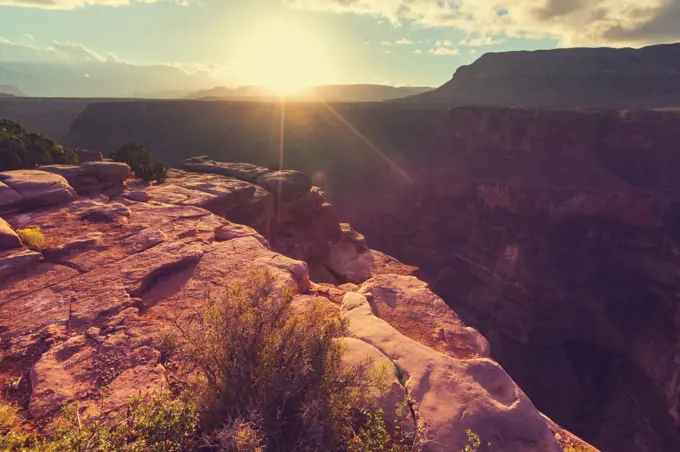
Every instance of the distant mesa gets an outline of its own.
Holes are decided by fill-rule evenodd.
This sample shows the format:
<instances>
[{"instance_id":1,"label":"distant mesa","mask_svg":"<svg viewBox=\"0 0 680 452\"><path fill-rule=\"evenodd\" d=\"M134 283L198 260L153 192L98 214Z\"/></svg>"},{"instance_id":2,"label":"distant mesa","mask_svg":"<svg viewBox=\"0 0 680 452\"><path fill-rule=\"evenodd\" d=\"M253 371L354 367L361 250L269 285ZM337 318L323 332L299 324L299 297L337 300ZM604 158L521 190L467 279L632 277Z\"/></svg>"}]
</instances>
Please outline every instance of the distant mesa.
<instances>
[{"instance_id":1,"label":"distant mesa","mask_svg":"<svg viewBox=\"0 0 680 452\"><path fill-rule=\"evenodd\" d=\"M17 97L26 97L28 96L19 89L15 86L11 85L0 85L0 98Z\"/></svg>"},{"instance_id":2,"label":"distant mesa","mask_svg":"<svg viewBox=\"0 0 680 452\"><path fill-rule=\"evenodd\" d=\"M543 107L556 109L586 107L609 108L660 108L680 106L680 43L650 46L638 49L590 48L576 48L534 51L520 51L485 54L472 64L458 68L451 80L438 89L407 98L410 103L437 103L451 105L470 105Z\"/></svg>"}]
</instances>

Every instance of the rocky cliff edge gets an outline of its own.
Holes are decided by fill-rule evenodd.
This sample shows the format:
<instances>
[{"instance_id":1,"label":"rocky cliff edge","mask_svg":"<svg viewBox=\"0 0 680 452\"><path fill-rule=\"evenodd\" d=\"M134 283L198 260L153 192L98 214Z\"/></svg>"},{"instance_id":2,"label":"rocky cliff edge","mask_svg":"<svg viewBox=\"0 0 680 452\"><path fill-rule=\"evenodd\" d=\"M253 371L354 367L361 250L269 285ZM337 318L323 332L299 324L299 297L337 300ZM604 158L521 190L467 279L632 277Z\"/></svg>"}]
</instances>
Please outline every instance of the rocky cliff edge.
<instances>
[{"instance_id":1,"label":"rocky cliff edge","mask_svg":"<svg viewBox=\"0 0 680 452\"><path fill-rule=\"evenodd\" d=\"M85 417L101 418L124 407L134 395L157 391L171 384L174 368L165 365L158 343L159 332L186 319L211 296L256 270L267 270L296 293L294 303L300 310L314 301L340 311L350 322L346 360L369 358L388 363L395 373L391 392L381 397L413 400L413 426L422 432L426 451L459 451L465 446L468 427L501 451L559 451L569 443L592 449L542 415L508 375L489 355L488 341L475 330L464 325L455 313L416 276L419 270L369 248L362 235L338 221L335 208L302 172L272 171L252 165L214 162L202 157L186 161L184 170L172 169L165 184L152 185L130 178L127 165L110 162L92 162L76 167L50 166L37 170L0 173L0 337L0 382L9 399L24 407L29 422L39 426L50 422L64 403L81 400ZM15 231L39 227L46 241L39 249L26 249Z\"/></svg>"}]
</instances>

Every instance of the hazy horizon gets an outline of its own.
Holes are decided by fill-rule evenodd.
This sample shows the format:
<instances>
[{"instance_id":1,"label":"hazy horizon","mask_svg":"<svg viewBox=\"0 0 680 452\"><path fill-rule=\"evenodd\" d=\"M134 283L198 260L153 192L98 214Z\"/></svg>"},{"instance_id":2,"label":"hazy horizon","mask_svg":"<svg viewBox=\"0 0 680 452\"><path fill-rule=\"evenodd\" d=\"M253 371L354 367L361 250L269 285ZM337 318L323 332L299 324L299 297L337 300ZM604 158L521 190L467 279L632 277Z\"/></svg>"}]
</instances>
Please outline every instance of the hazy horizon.
<instances>
[{"instance_id":1,"label":"hazy horizon","mask_svg":"<svg viewBox=\"0 0 680 452\"><path fill-rule=\"evenodd\" d=\"M183 93L216 87L259 86L286 94L313 86L343 84L370 84L437 87L448 81L459 66L471 63L486 52L598 46L633 47L680 41L680 0L568 0L522 0L512 3L508 0L409 0L248 0L0 0L0 85L13 85L29 96L92 97L138 97L144 94L174 91Z\"/></svg>"}]
</instances>

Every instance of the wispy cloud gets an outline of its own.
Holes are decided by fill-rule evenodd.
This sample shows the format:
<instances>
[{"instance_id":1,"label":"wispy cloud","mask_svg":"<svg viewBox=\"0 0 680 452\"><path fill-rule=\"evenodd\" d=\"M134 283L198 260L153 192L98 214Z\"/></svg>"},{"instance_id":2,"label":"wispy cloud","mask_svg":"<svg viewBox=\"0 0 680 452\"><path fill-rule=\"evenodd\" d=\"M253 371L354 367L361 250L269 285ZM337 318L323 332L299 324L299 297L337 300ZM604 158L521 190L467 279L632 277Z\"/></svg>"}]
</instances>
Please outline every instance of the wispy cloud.
<instances>
[{"instance_id":1,"label":"wispy cloud","mask_svg":"<svg viewBox=\"0 0 680 452\"><path fill-rule=\"evenodd\" d=\"M408 23L422 27L451 27L470 34L478 33L478 42L508 38L539 39L555 39L563 46L586 45L639 45L680 40L680 0L468 0L446 1L422 0L283 0L297 8L376 16L396 24Z\"/></svg>"},{"instance_id":2,"label":"wispy cloud","mask_svg":"<svg viewBox=\"0 0 680 452\"><path fill-rule=\"evenodd\" d=\"M36 40L34 36L32 34L28 33L22 33L21 37L30 41L34 41Z\"/></svg>"},{"instance_id":3,"label":"wispy cloud","mask_svg":"<svg viewBox=\"0 0 680 452\"><path fill-rule=\"evenodd\" d=\"M434 47L427 52L434 55L442 56L451 55L460 55L460 50L454 46L452 42L448 40L441 40L436 42Z\"/></svg>"},{"instance_id":4,"label":"wispy cloud","mask_svg":"<svg viewBox=\"0 0 680 452\"><path fill-rule=\"evenodd\" d=\"M219 84L223 84L229 80L226 69L222 66L168 62L129 62L112 53L98 52L78 43L55 41L48 46L40 46L32 43L15 42L0 36L0 68L4 69L3 82L19 87L23 91L35 95L84 96L88 97L109 96L133 96L137 93L147 93L165 90L188 90L208 88Z\"/></svg>"},{"instance_id":5,"label":"wispy cloud","mask_svg":"<svg viewBox=\"0 0 680 452\"><path fill-rule=\"evenodd\" d=\"M155 3L161 1L171 2L183 5L187 5L189 0L0 0L0 6L5 6L24 7L46 9L73 9L93 5L116 6L130 5L136 3Z\"/></svg>"},{"instance_id":6,"label":"wispy cloud","mask_svg":"<svg viewBox=\"0 0 680 452\"><path fill-rule=\"evenodd\" d=\"M164 67L177 69L187 74L195 74L204 73L208 75L226 71L224 66L197 64L191 64L172 62L158 62L136 63L125 60L110 52L103 54L90 49L82 44L70 42L53 41L51 45L44 47L32 44L13 41L0 36L0 52L5 62L69 63L74 64L90 63L95 64L124 65L143 67L147 66Z\"/></svg>"},{"instance_id":7,"label":"wispy cloud","mask_svg":"<svg viewBox=\"0 0 680 452\"><path fill-rule=\"evenodd\" d=\"M486 46L491 46L501 44L506 40L501 38L496 39L492 36L480 36L472 37L470 36L466 38L459 41L458 44L460 46L479 47Z\"/></svg>"},{"instance_id":8,"label":"wispy cloud","mask_svg":"<svg viewBox=\"0 0 680 452\"><path fill-rule=\"evenodd\" d=\"M417 54L421 54L423 53L421 49L415 49L413 53Z\"/></svg>"}]
</instances>

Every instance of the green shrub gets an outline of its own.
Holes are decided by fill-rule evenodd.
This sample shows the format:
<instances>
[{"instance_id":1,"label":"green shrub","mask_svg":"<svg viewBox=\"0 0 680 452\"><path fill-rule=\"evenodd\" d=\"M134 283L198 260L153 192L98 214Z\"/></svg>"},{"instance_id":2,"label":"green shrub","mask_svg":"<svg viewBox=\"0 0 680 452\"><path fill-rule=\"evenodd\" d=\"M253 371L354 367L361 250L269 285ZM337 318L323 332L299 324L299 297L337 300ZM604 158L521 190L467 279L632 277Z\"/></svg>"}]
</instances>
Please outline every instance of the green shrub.
<instances>
[{"instance_id":1,"label":"green shrub","mask_svg":"<svg viewBox=\"0 0 680 452\"><path fill-rule=\"evenodd\" d=\"M155 397L137 398L132 401L125 413L116 417L108 424L97 422L86 424L80 419L78 403L67 405L62 410L61 425L51 437L41 437L15 429L0 437L0 450L7 451L38 452L64 452L68 451L91 452L143 452L178 452L194 450L197 443L198 416L195 404L186 396L172 401L167 394L163 393Z\"/></svg>"},{"instance_id":2,"label":"green shrub","mask_svg":"<svg viewBox=\"0 0 680 452\"><path fill-rule=\"evenodd\" d=\"M11 404L6 402L0 401L0 434L6 433L16 425L18 417L18 412L15 406Z\"/></svg>"},{"instance_id":3,"label":"green shrub","mask_svg":"<svg viewBox=\"0 0 680 452\"><path fill-rule=\"evenodd\" d=\"M343 361L346 324L336 315L331 315L319 305L298 314L291 308L292 294L281 290L272 275L259 273L230 289L196 313L190 324L173 331L162 331L156 344L172 365L187 364L187 373L194 376L189 384L177 373L181 396L174 400L167 394L133 400L126 411L106 423L98 422L87 423L80 419L77 403L62 408L62 424L52 436L41 437L15 427L16 410L9 413L5 435L0 435L0 450L30 452L60 452L65 451L96 452L180 452L204 448L223 452L336 451L361 452L402 452L419 450L399 431L388 431L383 415L370 395L385 388L385 367L374 367L369 360L349 367Z\"/></svg>"},{"instance_id":4,"label":"green shrub","mask_svg":"<svg viewBox=\"0 0 680 452\"><path fill-rule=\"evenodd\" d=\"M385 423L382 410L365 410L363 414L365 417L363 425L358 434L353 437L349 445L349 452L409 452L415 449L407 443L406 438L400 431L390 433Z\"/></svg>"},{"instance_id":5,"label":"green shrub","mask_svg":"<svg viewBox=\"0 0 680 452\"><path fill-rule=\"evenodd\" d=\"M38 227L34 228L25 228L16 230L17 234L25 246L35 251L41 251L48 247L52 242L52 238L46 238L41 231L42 230Z\"/></svg>"},{"instance_id":6,"label":"green shrub","mask_svg":"<svg viewBox=\"0 0 680 452\"><path fill-rule=\"evenodd\" d=\"M256 274L243 283L230 289L221 297L208 305L188 328L182 330L187 341L186 356L198 366L205 378L203 394L204 420L209 429L225 428L229 431L242 431L244 425L272 451L290 451L345 450L355 436L354 428L361 417L361 407L373 407L364 397L381 384L369 361L348 368L342 361L345 346L338 339L346 335L346 324L338 317L329 317L319 305L301 314L296 314L291 307L292 293L281 294L270 274Z\"/></svg>"},{"instance_id":7,"label":"green shrub","mask_svg":"<svg viewBox=\"0 0 680 452\"><path fill-rule=\"evenodd\" d=\"M167 177L168 165L162 162L158 162L154 161L152 154L142 145L135 143L129 143L124 145L117 151L110 154L111 158L115 161L127 163L130 167L136 176L146 181L156 180L156 182L160 183L164 182Z\"/></svg>"},{"instance_id":8,"label":"green shrub","mask_svg":"<svg viewBox=\"0 0 680 452\"><path fill-rule=\"evenodd\" d=\"M78 163L77 155L71 148L60 145L52 140L36 133L29 133L20 125L12 120L0 119L0 171L35 168L40 165L59 164L74 165Z\"/></svg>"}]
</instances>

